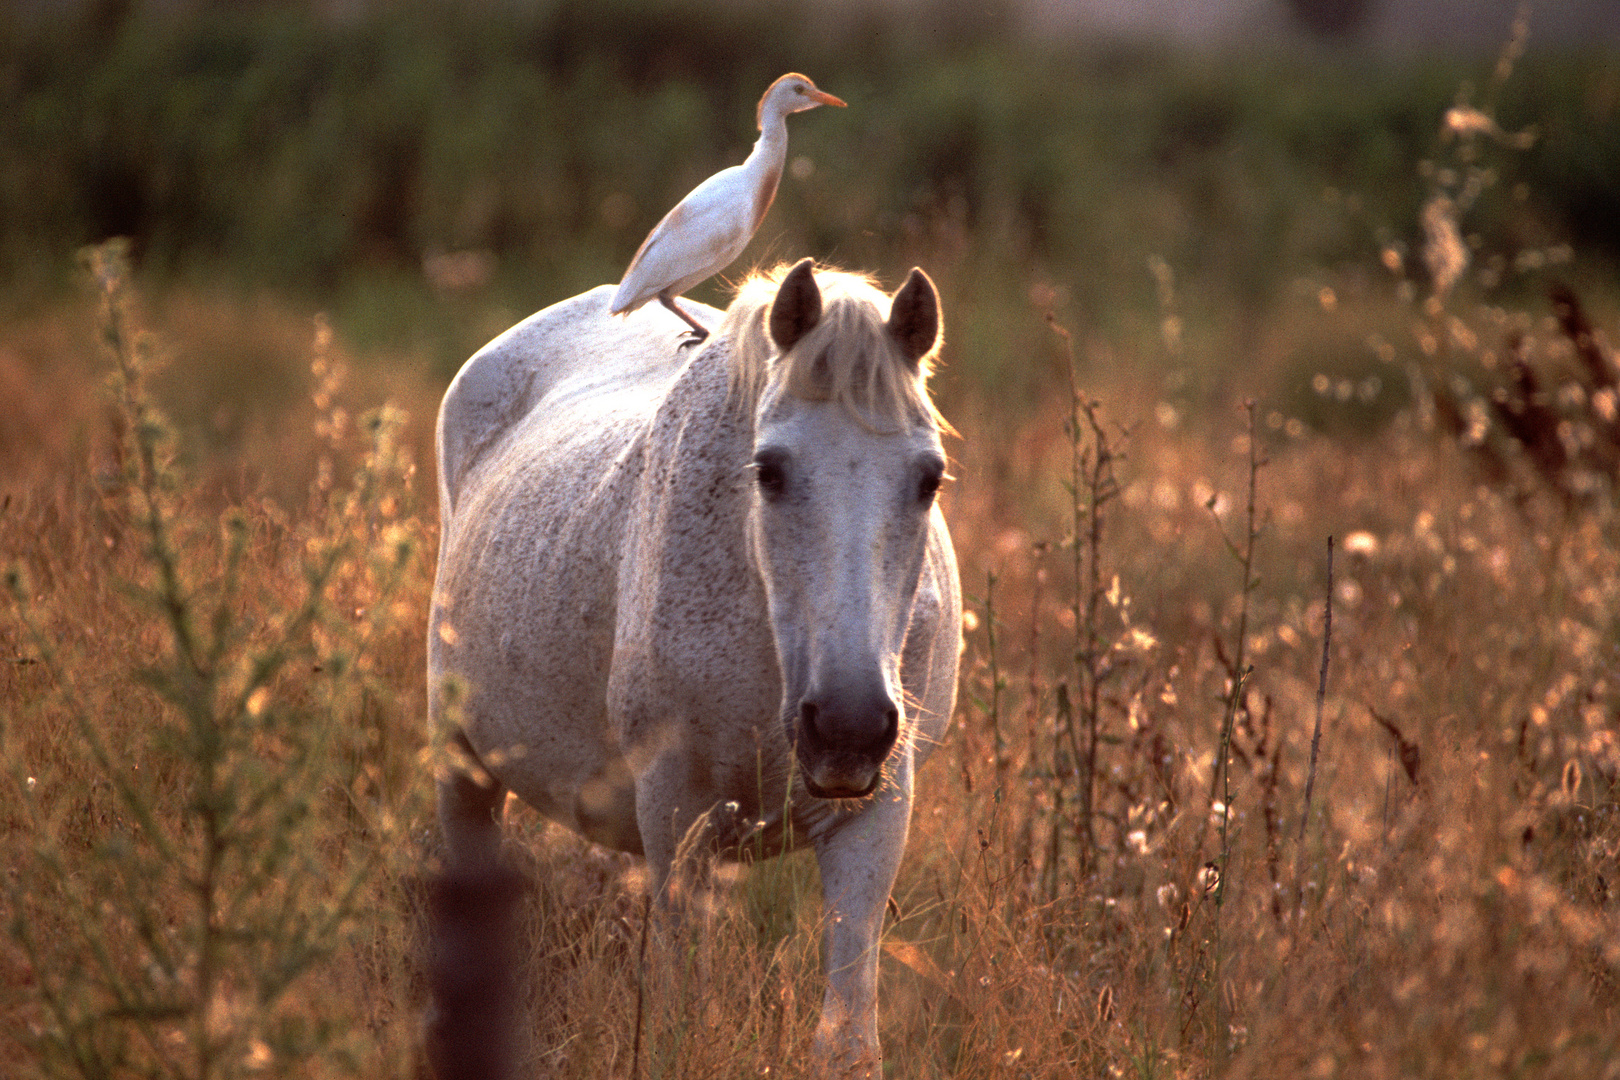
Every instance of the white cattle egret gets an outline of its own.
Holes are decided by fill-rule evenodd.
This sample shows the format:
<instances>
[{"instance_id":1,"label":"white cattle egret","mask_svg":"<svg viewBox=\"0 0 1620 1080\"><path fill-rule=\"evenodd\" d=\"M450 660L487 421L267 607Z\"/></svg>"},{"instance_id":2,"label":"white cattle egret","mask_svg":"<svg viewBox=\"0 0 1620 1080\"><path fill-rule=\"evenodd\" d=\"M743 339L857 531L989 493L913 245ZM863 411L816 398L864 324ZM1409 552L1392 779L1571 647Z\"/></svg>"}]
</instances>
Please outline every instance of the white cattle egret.
<instances>
[{"instance_id":1,"label":"white cattle egret","mask_svg":"<svg viewBox=\"0 0 1620 1080\"><path fill-rule=\"evenodd\" d=\"M747 159L741 165L729 167L708 178L681 200L648 235L634 256L611 302L610 311L614 315L632 312L654 298L691 326L694 342L707 338L709 330L675 302L676 297L731 264L745 249L773 201L787 155L786 115L824 105L844 107L847 103L818 89L809 78L792 72L777 79L762 96L757 109L757 126L761 133Z\"/></svg>"}]
</instances>

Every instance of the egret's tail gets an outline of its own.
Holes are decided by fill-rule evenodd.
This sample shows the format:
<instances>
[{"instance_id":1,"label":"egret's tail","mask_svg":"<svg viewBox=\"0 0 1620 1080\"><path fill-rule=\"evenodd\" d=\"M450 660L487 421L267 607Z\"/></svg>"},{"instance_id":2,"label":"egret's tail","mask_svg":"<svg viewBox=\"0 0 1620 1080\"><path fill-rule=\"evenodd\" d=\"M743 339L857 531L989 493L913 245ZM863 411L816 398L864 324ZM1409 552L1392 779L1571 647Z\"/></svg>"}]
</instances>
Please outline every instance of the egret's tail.
<instances>
[{"instance_id":1,"label":"egret's tail","mask_svg":"<svg viewBox=\"0 0 1620 1080\"><path fill-rule=\"evenodd\" d=\"M634 311L646 303L646 298L637 298L629 285L628 281L621 282L610 303L609 310L610 315L625 315Z\"/></svg>"}]
</instances>

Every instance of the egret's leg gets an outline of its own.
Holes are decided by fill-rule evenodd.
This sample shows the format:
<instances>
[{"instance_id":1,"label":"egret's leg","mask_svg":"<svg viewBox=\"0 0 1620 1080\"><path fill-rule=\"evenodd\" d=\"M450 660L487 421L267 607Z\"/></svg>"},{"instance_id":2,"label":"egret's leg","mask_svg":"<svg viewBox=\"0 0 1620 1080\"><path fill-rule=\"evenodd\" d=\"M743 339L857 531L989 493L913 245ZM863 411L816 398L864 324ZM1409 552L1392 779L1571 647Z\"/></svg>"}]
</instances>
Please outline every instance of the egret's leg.
<instances>
[{"instance_id":1,"label":"egret's leg","mask_svg":"<svg viewBox=\"0 0 1620 1080\"><path fill-rule=\"evenodd\" d=\"M688 324L692 329L683 336L689 339L682 344L695 344L704 340L709 336L710 331L688 312L675 302L675 298L667 294L659 294L658 298L661 304Z\"/></svg>"}]
</instances>

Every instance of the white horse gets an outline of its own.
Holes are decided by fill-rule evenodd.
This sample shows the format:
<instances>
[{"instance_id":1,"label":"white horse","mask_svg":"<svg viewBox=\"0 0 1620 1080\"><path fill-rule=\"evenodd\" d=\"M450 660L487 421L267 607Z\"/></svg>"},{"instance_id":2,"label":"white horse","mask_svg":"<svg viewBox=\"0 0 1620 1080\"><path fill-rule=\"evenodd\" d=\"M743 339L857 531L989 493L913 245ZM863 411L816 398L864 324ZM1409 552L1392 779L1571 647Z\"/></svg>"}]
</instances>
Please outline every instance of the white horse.
<instances>
[{"instance_id":1,"label":"white horse","mask_svg":"<svg viewBox=\"0 0 1620 1080\"><path fill-rule=\"evenodd\" d=\"M809 838L825 885L827 988L815 1048L842 1069L874 1070L880 1059L875 998L882 919L906 841L916 769L942 736L953 708L962 629L955 553L935 497L947 466L926 382L939 339L938 293L917 268L891 299L861 276L815 268L809 259L745 282L708 346L685 354L674 346L679 323L658 307L613 320L606 286L542 310L496 339L465 364L446 394L437 425L442 543L428 638L436 724L456 723L452 744L467 760L439 780L439 814L450 865L477 868L499 861L500 816L508 791L597 843L647 856L654 895L663 897L682 842L720 856ZM442 689L449 674L467 686L465 703L448 722Z\"/></svg>"}]
</instances>

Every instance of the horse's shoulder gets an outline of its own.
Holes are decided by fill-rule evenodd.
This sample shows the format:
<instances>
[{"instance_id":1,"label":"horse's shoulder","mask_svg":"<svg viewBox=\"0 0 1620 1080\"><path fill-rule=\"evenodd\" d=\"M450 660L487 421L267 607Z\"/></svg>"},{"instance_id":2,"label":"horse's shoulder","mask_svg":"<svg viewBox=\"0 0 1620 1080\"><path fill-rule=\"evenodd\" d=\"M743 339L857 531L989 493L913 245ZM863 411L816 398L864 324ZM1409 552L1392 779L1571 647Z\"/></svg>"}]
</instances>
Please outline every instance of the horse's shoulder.
<instances>
[{"instance_id":1,"label":"horse's shoulder","mask_svg":"<svg viewBox=\"0 0 1620 1080\"><path fill-rule=\"evenodd\" d=\"M453 379L440 406L437 429L440 490L443 512L451 511L467 473L508 433L559 385L584 376L594 383L629 382L675 361L678 332L685 325L661 307L650 306L623 318L608 314L614 287L604 285L541 310L502 333L472 356Z\"/></svg>"}]
</instances>

